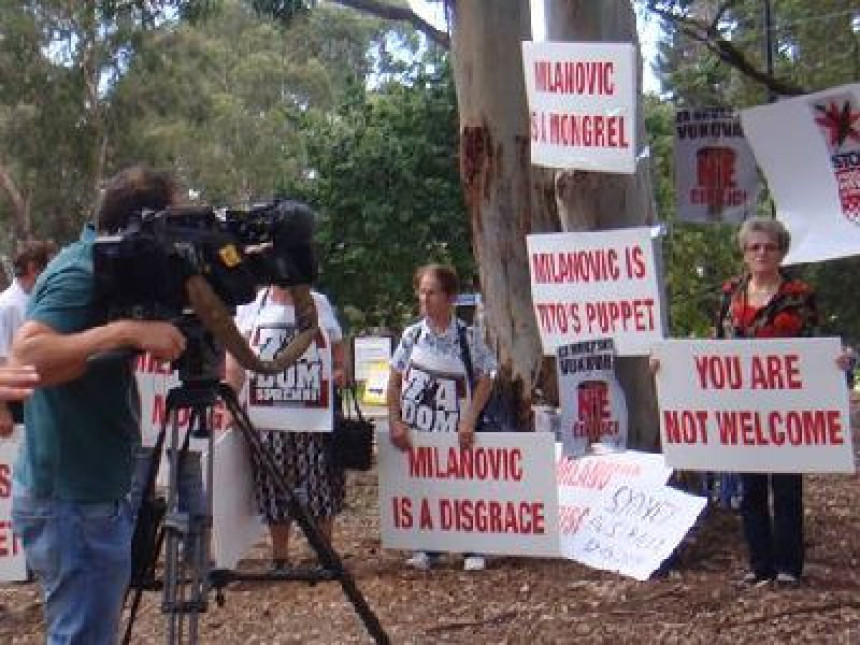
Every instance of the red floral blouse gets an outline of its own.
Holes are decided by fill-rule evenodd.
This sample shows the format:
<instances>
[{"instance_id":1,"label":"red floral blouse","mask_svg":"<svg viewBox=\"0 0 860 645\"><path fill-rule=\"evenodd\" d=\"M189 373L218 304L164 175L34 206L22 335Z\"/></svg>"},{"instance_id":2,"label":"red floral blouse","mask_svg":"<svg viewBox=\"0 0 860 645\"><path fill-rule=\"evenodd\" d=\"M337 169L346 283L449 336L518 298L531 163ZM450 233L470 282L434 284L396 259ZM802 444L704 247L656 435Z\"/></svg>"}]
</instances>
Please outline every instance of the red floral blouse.
<instances>
[{"instance_id":1,"label":"red floral blouse","mask_svg":"<svg viewBox=\"0 0 860 645\"><path fill-rule=\"evenodd\" d=\"M810 286L799 280L783 278L776 293L766 305L756 308L748 303L747 294L749 275L727 281L723 286L723 302L716 325L717 338L761 338L808 337L816 334L819 321L815 295Z\"/></svg>"}]
</instances>

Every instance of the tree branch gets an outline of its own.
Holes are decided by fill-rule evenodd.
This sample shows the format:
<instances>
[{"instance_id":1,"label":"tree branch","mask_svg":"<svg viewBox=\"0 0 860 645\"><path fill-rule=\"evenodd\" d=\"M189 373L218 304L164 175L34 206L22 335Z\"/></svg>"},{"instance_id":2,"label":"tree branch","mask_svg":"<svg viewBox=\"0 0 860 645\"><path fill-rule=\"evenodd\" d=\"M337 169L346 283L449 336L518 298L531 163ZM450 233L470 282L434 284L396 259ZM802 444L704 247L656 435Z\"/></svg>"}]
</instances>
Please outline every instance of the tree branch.
<instances>
[{"instance_id":1,"label":"tree branch","mask_svg":"<svg viewBox=\"0 0 860 645\"><path fill-rule=\"evenodd\" d=\"M807 90L802 87L776 77L759 68L735 45L730 41L722 37L714 24L706 24L697 20L660 7L653 0L648 3L649 10L661 18L677 26L683 34L692 39L703 44L722 61L777 94L784 96L794 96L806 94ZM721 12L733 3L729 2L721 8Z\"/></svg>"},{"instance_id":2,"label":"tree branch","mask_svg":"<svg viewBox=\"0 0 860 645\"><path fill-rule=\"evenodd\" d=\"M413 12L410 8L387 4L378 0L331 0L337 4L384 19L396 21L402 21L410 23L414 28L424 34L436 44L446 49L450 49L450 36L445 32L437 29Z\"/></svg>"},{"instance_id":3,"label":"tree branch","mask_svg":"<svg viewBox=\"0 0 860 645\"><path fill-rule=\"evenodd\" d=\"M0 161L0 189L6 193L12 205L15 237L20 239L29 237L30 232L29 228L28 203L20 191L6 166Z\"/></svg>"}]
</instances>

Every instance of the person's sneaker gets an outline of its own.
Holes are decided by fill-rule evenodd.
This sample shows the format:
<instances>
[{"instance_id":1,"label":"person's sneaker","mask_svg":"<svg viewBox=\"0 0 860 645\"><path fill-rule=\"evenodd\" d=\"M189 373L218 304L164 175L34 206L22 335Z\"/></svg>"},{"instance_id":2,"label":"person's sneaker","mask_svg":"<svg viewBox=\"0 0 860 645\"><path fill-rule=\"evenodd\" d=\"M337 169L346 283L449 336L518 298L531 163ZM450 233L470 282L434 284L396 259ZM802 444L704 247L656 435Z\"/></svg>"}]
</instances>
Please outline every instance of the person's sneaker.
<instances>
[{"instance_id":1,"label":"person's sneaker","mask_svg":"<svg viewBox=\"0 0 860 645\"><path fill-rule=\"evenodd\" d=\"M463 567L463 571L483 571L486 567L486 562L484 556L472 555L464 558Z\"/></svg>"},{"instance_id":2,"label":"person's sneaker","mask_svg":"<svg viewBox=\"0 0 860 645\"><path fill-rule=\"evenodd\" d=\"M761 587L765 586L771 582L773 578L769 576L763 576L751 571L745 574L743 578L743 583L755 587Z\"/></svg>"},{"instance_id":3,"label":"person's sneaker","mask_svg":"<svg viewBox=\"0 0 860 645\"><path fill-rule=\"evenodd\" d=\"M781 586L796 586L800 584L800 579L796 576L792 574L785 572L779 572L775 579L776 583Z\"/></svg>"},{"instance_id":4,"label":"person's sneaker","mask_svg":"<svg viewBox=\"0 0 860 645\"><path fill-rule=\"evenodd\" d=\"M433 568L438 563L439 555L432 555L426 552L420 551L414 553L411 557L406 560L406 565L414 569L422 571L427 571Z\"/></svg>"}]
</instances>

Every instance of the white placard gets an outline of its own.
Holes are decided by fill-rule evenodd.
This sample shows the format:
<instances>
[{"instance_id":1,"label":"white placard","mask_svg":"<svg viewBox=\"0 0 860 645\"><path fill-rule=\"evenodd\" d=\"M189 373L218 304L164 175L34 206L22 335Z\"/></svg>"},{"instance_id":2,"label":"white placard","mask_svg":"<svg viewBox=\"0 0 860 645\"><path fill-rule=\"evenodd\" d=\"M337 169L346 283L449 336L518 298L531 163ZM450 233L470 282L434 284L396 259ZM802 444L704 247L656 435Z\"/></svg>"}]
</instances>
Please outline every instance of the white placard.
<instances>
[{"instance_id":1,"label":"white placard","mask_svg":"<svg viewBox=\"0 0 860 645\"><path fill-rule=\"evenodd\" d=\"M392 445L387 433L379 432L376 437L379 450L379 487L380 521L383 546L387 548L536 556L559 556L556 491L553 436L548 433L482 433L477 435L475 447L466 451L459 448L457 433L411 433L412 451L402 452Z\"/></svg>"},{"instance_id":2,"label":"white placard","mask_svg":"<svg viewBox=\"0 0 860 645\"><path fill-rule=\"evenodd\" d=\"M559 457L557 468L559 491L559 525L562 556L599 569L613 571L645 581L680 542L705 505L706 499L681 493L665 485L672 471L666 465L663 455L629 451L602 455L587 456L574 459Z\"/></svg>"},{"instance_id":3,"label":"white placard","mask_svg":"<svg viewBox=\"0 0 860 645\"><path fill-rule=\"evenodd\" d=\"M743 128L776 202L778 218L786 225L792 236L792 244L784 263L790 264L818 261L860 254L860 119L860 84L852 84L745 110L741 114Z\"/></svg>"},{"instance_id":4,"label":"white placard","mask_svg":"<svg viewBox=\"0 0 860 645\"><path fill-rule=\"evenodd\" d=\"M170 370L169 364L155 360L147 355L142 355L135 361L135 372L141 403L141 438L144 446L153 446L167 414L167 396L170 389L180 385L178 372ZM223 403L219 401L212 409L212 425L217 436L228 428L229 416ZM190 411L187 407L177 411L177 418L183 438L190 420ZM189 444L189 449L197 452L206 450L207 442L205 438L192 438ZM169 443L169 434L165 439L165 444ZM168 434L172 425L168 424Z\"/></svg>"},{"instance_id":5,"label":"white placard","mask_svg":"<svg viewBox=\"0 0 860 645\"><path fill-rule=\"evenodd\" d=\"M557 168L631 174L635 172L636 140L635 98L636 94L635 51L631 43L599 43L533 42L527 41L522 44L525 81L531 122L531 160L533 164Z\"/></svg>"},{"instance_id":6,"label":"white placard","mask_svg":"<svg viewBox=\"0 0 860 645\"><path fill-rule=\"evenodd\" d=\"M354 377L356 381L366 381L369 377L373 364L380 362L389 363L391 356L391 339L388 337L356 337L353 342L354 350Z\"/></svg>"},{"instance_id":7,"label":"white placard","mask_svg":"<svg viewBox=\"0 0 860 645\"><path fill-rule=\"evenodd\" d=\"M677 468L712 471L805 473L826 472L855 472L845 374L835 364L842 347L838 338L793 338L789 339L722 340L707 341L669 340L657 346L654 353L660 362L657 379L662 445L668 463Z\"/></svg>"},{"instance_id":8,"label":"white placard","mask_svg":"<svg viewBox=\"0 0 860 645\"><path fill-rule=\"evenodd\" d=\"M623 390L615 377L615 351L611 338L560 346L557 350L556 360L561 408L560 436L566 456L576 456L584 454L589 449L626 449L628 420L626 400Z\"/></svg>"},{"instance_id":9,"label":"white placard","mask_svg":"<svg viewBox=\"0 0 860 645\"><path fill-rule=\"evenodd\" d=\"M757 165L752 151L743 134L739 114L732 108L707 108L703 109L677 109L675 117L674 164L678 215L682 220L698 222L722 222L739 223L755 214L760 185Z\"/></svg>"},{"instance_id":10,"label":"white placard","mask_svg":"<svg viewBox=\"0 0 860 645\"><path fill-rule=\"evenodd\" d=\"M248 372L241 400L246 405L250 421L258 428L294 432L331 432L333 425L333 387L331 342L327 334L320 330L300 359L280 373L271 375ZM264 360L272 360L278 351L285 347L295 332L295 327L279 322L261 323L259 317L250 339L251 348Z\"/></svg>"},{"instance_id":11,"label":"white placard","mask_svg":"<svg viewBox=\"0 0 860 645\"><path fill-rule=\"evenodd\" d=\"M654 343L664 337L664 317L654 256L654 245L649 228L639 227L607 231L580 233L535 234L527 237L533 303L545 355L554 355L560 345L611 337L614 341L618 355L647 355Z\"/></svg>"},{"instance_id":12,"label":"white placard","mask_svg":"<svg viewBox=\"0 0 860 645\"><path fill-rule=\"evenodd\" d=\"M18 424L9 437L0 438L0 582L22 581L27 578L25 553L19 539L13 532L11 516L13 469L23 437L24 427Z\"/></svg>"},{"instance_id":13,"label":"white placard","mask_svg":"<svg viewBox=\"0 0 860 645\"><path fill-rule=\"evenodd\" d=\"M214 445L213 480L213 526L212 555L219 567L232 569L260 538L265 525L258 513L255 497L255 489L248 446L239 430L233 429L218 437Z\"/></svg>"}]
</instances>

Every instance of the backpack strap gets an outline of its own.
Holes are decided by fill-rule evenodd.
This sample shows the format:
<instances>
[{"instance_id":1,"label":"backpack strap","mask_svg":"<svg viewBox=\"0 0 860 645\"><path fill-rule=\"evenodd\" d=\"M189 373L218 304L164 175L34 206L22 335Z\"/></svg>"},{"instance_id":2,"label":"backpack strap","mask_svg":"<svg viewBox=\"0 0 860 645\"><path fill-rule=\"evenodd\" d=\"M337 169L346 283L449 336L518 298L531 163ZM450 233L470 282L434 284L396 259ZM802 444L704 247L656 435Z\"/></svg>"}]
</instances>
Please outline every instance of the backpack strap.
<instances>
[{"instance_id":1,"label":"backpack strap","mask_svg":"<svg viewBox=\"0 0 860 645\"><path fill-rule=\"evenodd\" d=\"M465 367L470 388L474 390L475 384L474 371L466 335L466 327L458 321L457 324L458 339L460 347L461 357Z\"/></svg>"}]
</instances>

